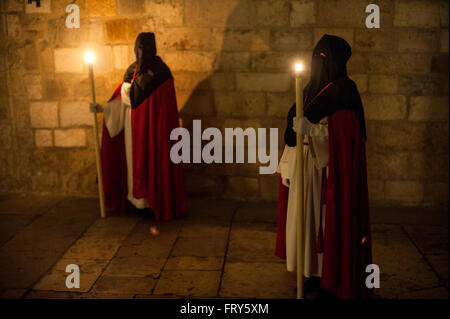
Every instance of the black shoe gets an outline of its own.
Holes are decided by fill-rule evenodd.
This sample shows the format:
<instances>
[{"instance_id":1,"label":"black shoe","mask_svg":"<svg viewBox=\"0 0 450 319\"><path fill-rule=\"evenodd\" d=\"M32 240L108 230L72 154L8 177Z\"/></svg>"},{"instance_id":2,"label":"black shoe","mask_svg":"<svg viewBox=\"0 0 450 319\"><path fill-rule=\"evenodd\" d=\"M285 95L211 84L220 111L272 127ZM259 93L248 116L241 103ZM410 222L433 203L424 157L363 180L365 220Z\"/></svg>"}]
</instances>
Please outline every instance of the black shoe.
<instances>
[{"instance_id":1,"label":"black shoe","mask_svg":"<svg viewBox=\"0 0 450 319\"><path fill-rule=\"evenodd\" d=\"M322 287L319 287L318 292L315 298L316 299L322 299L329 300L336 299L336 296L332 293L326 289Z\"/></svg>"},{"instance_id":2,"label":"black shoe","mask_svg":"<svg viewBox=\"0 0 450 319\"><path fill-rule=\"evenodd\" d=\"M313 276L309 278L307 278L304 282L304 293L305 295L308 294L316 293L320 287L321 279L321 278L317 276ZM294 293L297 294L297 288L294 288Z\"/></svg>"},{"instance_id":3,"label":"black shoe","mask_svg":"<svg viewBox=\"0 0 450 319\"><path fill-rule=\"evenodd\" d=\"M313 276L309 278L304 282L304 293L307 294L316 293L320 287L321 279L321 278L317 276Z\"/></svg>"}]
</instances>

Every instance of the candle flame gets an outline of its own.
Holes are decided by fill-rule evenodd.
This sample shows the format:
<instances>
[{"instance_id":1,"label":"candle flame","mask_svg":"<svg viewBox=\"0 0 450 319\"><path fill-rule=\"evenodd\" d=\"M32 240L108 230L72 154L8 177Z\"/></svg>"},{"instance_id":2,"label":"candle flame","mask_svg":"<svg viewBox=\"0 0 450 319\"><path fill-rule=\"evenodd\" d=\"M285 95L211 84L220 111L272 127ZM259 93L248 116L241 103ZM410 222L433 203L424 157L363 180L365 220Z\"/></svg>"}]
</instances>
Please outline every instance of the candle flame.
<instances>
[{"instance_id":1,"label":"candle flame","mask_svg":"<svg viewBox=\"0 0 450 319\"><path fill-rule=\"evenodd\" d=\"M298 73L302 71L303 69L303 64L301 62L297 62L295 65L295 69L296 73Z\"/></svg>"},{"instance_id":2,"label":"candle flame","mask_svg":"<svg viewBox=\"0 0 450 319\"><path fill-rule=\"evenodd\" d=\"M89 51L85 53L85 62L89 64L92 64L94 62L95 58L95 56L93 52L91 51Z\"/></svg>"}]
</instances>

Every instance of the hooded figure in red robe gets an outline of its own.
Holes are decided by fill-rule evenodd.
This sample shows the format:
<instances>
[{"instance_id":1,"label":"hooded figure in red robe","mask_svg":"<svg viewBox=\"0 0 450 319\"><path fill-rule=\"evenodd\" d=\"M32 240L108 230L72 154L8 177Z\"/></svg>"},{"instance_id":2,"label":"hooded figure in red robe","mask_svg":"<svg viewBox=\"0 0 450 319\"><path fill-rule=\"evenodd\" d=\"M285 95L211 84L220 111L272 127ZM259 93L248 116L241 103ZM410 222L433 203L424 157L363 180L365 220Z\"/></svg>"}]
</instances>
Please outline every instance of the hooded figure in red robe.
<instances>
[{"instance_id":1,"label":"hooded figure in red robe","mask_svg":"<svg viewBox=\"0 0 450 319\"><path fill-rule=\"evenodd\" d=\"M169 220L177 216L186 215L186 208L182 164L174 164L170 158L170 150L174 142L170 140L170 132L179 126L178 112L173 77L168 67L156 53L156 46L154 33L140 33L136 39L135 46L136 61L125 72L124 80L115 91L109 102L102 107L104 114L104 119L101 154L105 201L106 206L112 209L124 211L129 201L138 209L144 209L148 208L155 213L157 220Z\"/></svg>"},{"instance_id":2,"label":"hooded figure in red robe","mask_svg":"<svg viewBox=\"0 0 450 319\"><path fill-rule=\"evenodd\" d=\"M295 103L290 110L287 119L287 126L284 137L286 145L291 147L296 145L296 132L307 133L322 120L327 117L328 129L328 160L327 173L322 176L322 201L325 206L325 214L320 219L325 218L324 227L320 226L317 237L318 251L323 251L323 263L320 284L323 289L339 298L363 298L371 296L371 291L365 284L367 265L371 264L371 245L365 148L366 132L363 106L356 85L347 75L346 64L351 55L351 48L345 40L336 36L324 35L317 44L313 52L311 72L311 80L304 89L304 118L299 119L295 118ZM284 259L286 253L285 242L287 198L288 188L280 182L276 255Z\"/></svg>"}]
</instances>

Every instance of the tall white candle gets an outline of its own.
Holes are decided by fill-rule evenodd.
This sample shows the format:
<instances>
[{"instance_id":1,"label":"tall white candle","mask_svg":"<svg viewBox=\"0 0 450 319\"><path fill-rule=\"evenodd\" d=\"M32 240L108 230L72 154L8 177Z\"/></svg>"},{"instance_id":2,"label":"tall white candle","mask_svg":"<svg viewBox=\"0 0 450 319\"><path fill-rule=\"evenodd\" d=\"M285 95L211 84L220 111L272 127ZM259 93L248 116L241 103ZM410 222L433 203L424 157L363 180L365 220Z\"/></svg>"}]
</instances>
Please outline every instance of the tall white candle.
<instances>
[{"instance_id":1,"label":"tall white candle","mask_svg":"<svg viewBox=\"0 0 450 319\"><path fill-rule=\"evenodd\" d=\"M98 137L98 133L97 114L95 111L93 114L93 124L94 142L96 158L96 163L98 182L99 199L100 205L100 209L101 217L105 219L104 195L103 182L101 162L100 155L100 149ZM85 60L88 65L89 79L91 91L91 102L96 105L95 90L94 82L93 65L95 57L92 52L87 52L85 55Z\"/></svg>"},{"instance_id":2,"label":"tall white candle","mask_svg":"<svg viewBox=\"0 0 450 319\"><path fill-rule=\"evenodd\" d=\"M304 290L303 287L304 261L304 211L303 172L303 134L297 133L296 143L297 159L296 165L297 191L297 214L296 218L297 224L297 287L297 299L303 299ZM303 94L301 73L303 70L303 65L300 63L295 64L296 92L296 117L299 118L303 117Z\"/></svg>"}]
</instances>

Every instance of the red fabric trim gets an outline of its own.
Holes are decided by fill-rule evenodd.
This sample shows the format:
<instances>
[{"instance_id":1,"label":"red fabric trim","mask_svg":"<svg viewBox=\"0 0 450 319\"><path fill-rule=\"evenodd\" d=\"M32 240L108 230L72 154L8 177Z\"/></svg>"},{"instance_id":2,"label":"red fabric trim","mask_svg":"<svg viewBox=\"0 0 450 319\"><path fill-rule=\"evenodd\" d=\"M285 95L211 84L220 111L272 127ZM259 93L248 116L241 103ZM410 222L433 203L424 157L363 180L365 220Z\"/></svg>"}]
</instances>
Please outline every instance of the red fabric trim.
<instances>
[{"instance_id":1,"label":"red fabric trim","mask_svg":"<svg viewBox=\"0 0 450 319\"><path fill-rule=\"evenodd\" d=\"M333 82L329 82L321 91L317 93L315 97L306 105L304 107L304 111L308 110L307 109L315 99L325 91ZM306 97L304 102L305 103L306 101Z\"/></svg>"},{"instance_id":2,"label":"red fabric trim","mask_svg":"<svg viewBox=\"0 0 450 319\"><path fill-rule=\"evenodd\" d=\"M339 298L360 298L369 297L373 292L365 286L365 279L367 275L365 271L366 266L371 263L371 248L370 231L365 143L359 127L359 122L353 110L340 110L335 112L328 117L329 159L328 164L327 197L325 223L324 246L322 277L322 286L335 294ZM363 245L361 243L364 236L366 239Z\"/></svg>"},{"instance_id":3,"label":"red fabric trim","mask_svg":"<svg viewBox=\"0 0 450 319\"><path fill-rule=\"evenodd\" d=\"M146 99L137 107L131 110L133 162L133 197L138 198L147 198L150 208L155 212L157 220L169 220L176 216L187 215L184 188L184 182L182 164L173 164L170 158L170 150L175 141L170 141L170 134L173 129L179 127L179 119L173 77L162 84Z\"/></svg>"}]
</instances>

